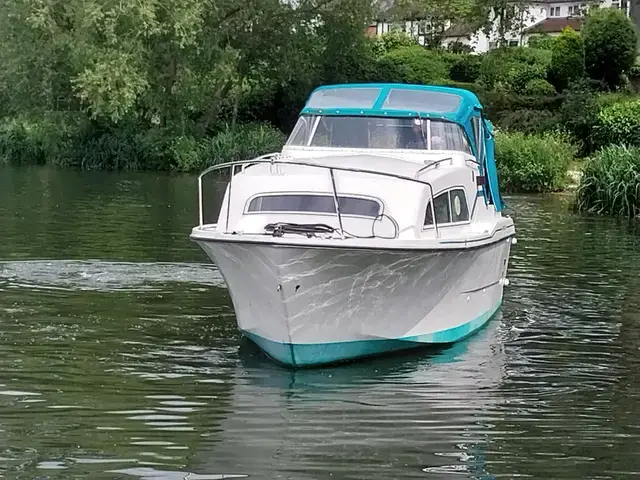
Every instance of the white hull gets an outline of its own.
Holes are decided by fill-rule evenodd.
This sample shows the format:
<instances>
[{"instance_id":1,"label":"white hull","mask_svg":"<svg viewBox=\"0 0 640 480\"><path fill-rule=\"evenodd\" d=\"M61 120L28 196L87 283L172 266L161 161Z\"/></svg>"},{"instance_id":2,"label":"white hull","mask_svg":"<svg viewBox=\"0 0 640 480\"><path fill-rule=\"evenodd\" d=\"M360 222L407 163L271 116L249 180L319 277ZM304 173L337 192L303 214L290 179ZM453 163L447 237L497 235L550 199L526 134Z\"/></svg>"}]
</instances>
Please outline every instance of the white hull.
<instances>
[{"instance_id":1,"label":"white hull","mask_svg":"<svg viewBox=\"0 0 640 480\"><path fill-rule=\"evenodd\" d=\"M484 325L501 305L511 241L511 234L472 248L427 250L421 249L391 250L350 247L337 248L247 241L243 242L194 238L218 267L230 291L239 328L274 359L284 364L299 366L323 364L432 343L451 343L469 335Z\"/></svg>"}]
</instances>

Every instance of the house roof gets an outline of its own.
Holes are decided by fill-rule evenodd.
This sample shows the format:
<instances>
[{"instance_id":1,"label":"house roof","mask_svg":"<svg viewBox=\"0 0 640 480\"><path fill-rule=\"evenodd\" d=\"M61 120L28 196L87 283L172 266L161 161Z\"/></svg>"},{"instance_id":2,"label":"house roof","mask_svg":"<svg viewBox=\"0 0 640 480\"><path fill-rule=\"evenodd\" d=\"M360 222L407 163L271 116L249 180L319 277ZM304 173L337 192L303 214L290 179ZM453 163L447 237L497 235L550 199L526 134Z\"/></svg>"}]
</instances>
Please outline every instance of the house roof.
<instances>
[{"instance_id":1,"label":"house roof","mask_svg":"<svg viewBox=\"0 0 640 480\"><path fill-rule=\"evenodd\" d=\"M454 24L443 33L445 38L470 36L475 33L479 28L467 23L461 23L459 24Z\"/></svg>"},{"instance_id":2,"label":"house roof","mask_svg":"<svg viewBox=\"0 0 640 480\"><path fill-rule=\"evenodd\" d=\"M579 17L551 17L545 19L538 23L526 29L525 28L525 33L560 33L566 26L570 27L574 30L578 31L581 29L583 18Z\"/></svg>"}]
</instances>

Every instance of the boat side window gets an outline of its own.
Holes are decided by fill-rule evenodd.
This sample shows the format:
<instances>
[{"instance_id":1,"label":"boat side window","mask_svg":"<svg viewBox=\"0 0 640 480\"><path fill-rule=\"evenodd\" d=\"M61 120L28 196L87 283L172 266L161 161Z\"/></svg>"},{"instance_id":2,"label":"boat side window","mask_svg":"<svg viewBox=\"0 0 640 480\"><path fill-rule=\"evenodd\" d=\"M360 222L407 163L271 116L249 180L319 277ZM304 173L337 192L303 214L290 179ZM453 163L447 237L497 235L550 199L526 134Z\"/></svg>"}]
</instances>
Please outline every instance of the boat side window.
<instances>
[{"instance_id":1,"label":"boat side window","mask_svg":"<svg viewBox=\"0 0 640 480\"><path fill-rule=\"evenodd\" d=\"M450 196L451 210L452 218L452 222L465 222L469 220L469 214L468 205L466 199L465 193L463 189L454 189L449 192Z\"/></svg>"},{"instance_id":2,"label":"boat side window","mask_svg":"<svg viewBox=\"0 0 640 480\"><path fill-rule=\"evenodd\" d=\"M336 214L334 199L333 195L313 194L270 194L255 197L250 201L246 211L249 213L267 212L272 213L296 213L300 212L313 213L327 213ZM381 204L375 200L363 198L340 196L338 200L341 214L377 218L381 210Z\"/></svg>"},{"instance_id":3,"label":"boat side window","mask_svg":"<svg viewBox=\"0 0 640 480\"><path fill-rule=\"evenodd\" d=\"M450 223L465 222L469 220L469 212L464 189L459 188L444 192L434 198L434 206L436 221L438 225ZM431 200L427 205L425 216L424 226L428 226L433 225L433 214L431 208Z\"/></svg>"},{"instance_id":4,"label":"boat side window","mask_svg":"<svg viewBox=\"0 0 640 480\"><path fill-rule=\"evenodd\" d=\"M472 122L473 132L475 137L474 140L476 144L477 148L477 159L480 164L483 160L484 150L484 142L482 132L482 121L481 117L473 117Z\"/></svg>"}]
</instances>

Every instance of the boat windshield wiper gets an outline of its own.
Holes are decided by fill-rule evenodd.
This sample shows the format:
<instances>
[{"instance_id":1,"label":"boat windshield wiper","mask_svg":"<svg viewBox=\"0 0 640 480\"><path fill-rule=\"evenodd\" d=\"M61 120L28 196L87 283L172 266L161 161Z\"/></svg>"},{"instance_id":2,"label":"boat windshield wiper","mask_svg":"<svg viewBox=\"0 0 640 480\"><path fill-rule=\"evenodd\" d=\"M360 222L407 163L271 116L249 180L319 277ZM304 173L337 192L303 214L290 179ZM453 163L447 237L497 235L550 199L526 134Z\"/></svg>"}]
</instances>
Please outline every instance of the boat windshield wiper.
<instances>
[{"instance_id":1,"label":"boat windshield wiper","mask_svg":"<svg viewBox=\"0 0 640 480\"><path fill-rule=\"evenodd\" d=\"M314 234L323 234L332 233L337 230L328 225L320 223L308 224L302 224L282 222L272 223L265 225L265 233L271 234L275 237L281 237L286 233L291 233L302 234L311 237L316 235Z\"/></svg>"}]
</instances>

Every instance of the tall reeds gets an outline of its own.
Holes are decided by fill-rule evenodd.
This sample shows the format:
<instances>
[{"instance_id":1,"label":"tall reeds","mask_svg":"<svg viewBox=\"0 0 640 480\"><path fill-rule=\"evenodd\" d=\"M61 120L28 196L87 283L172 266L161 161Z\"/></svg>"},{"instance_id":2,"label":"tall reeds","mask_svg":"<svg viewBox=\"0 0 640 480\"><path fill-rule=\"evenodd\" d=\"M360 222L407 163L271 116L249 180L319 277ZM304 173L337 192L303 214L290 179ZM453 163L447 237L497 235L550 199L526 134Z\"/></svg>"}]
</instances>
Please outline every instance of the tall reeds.
<instances>
[{"instance_id":1,"label":"tall reeds","mask_svg":"<svg viewBox=\"0 0 640 480\"><path fill-rule=\"evenodd\" d=\"M622 216L631 218L640 216L640 148L623 146L609 146L602 149L586 162L576 194L575 209L581 212Z\"/></svg>"}]
</instances>

